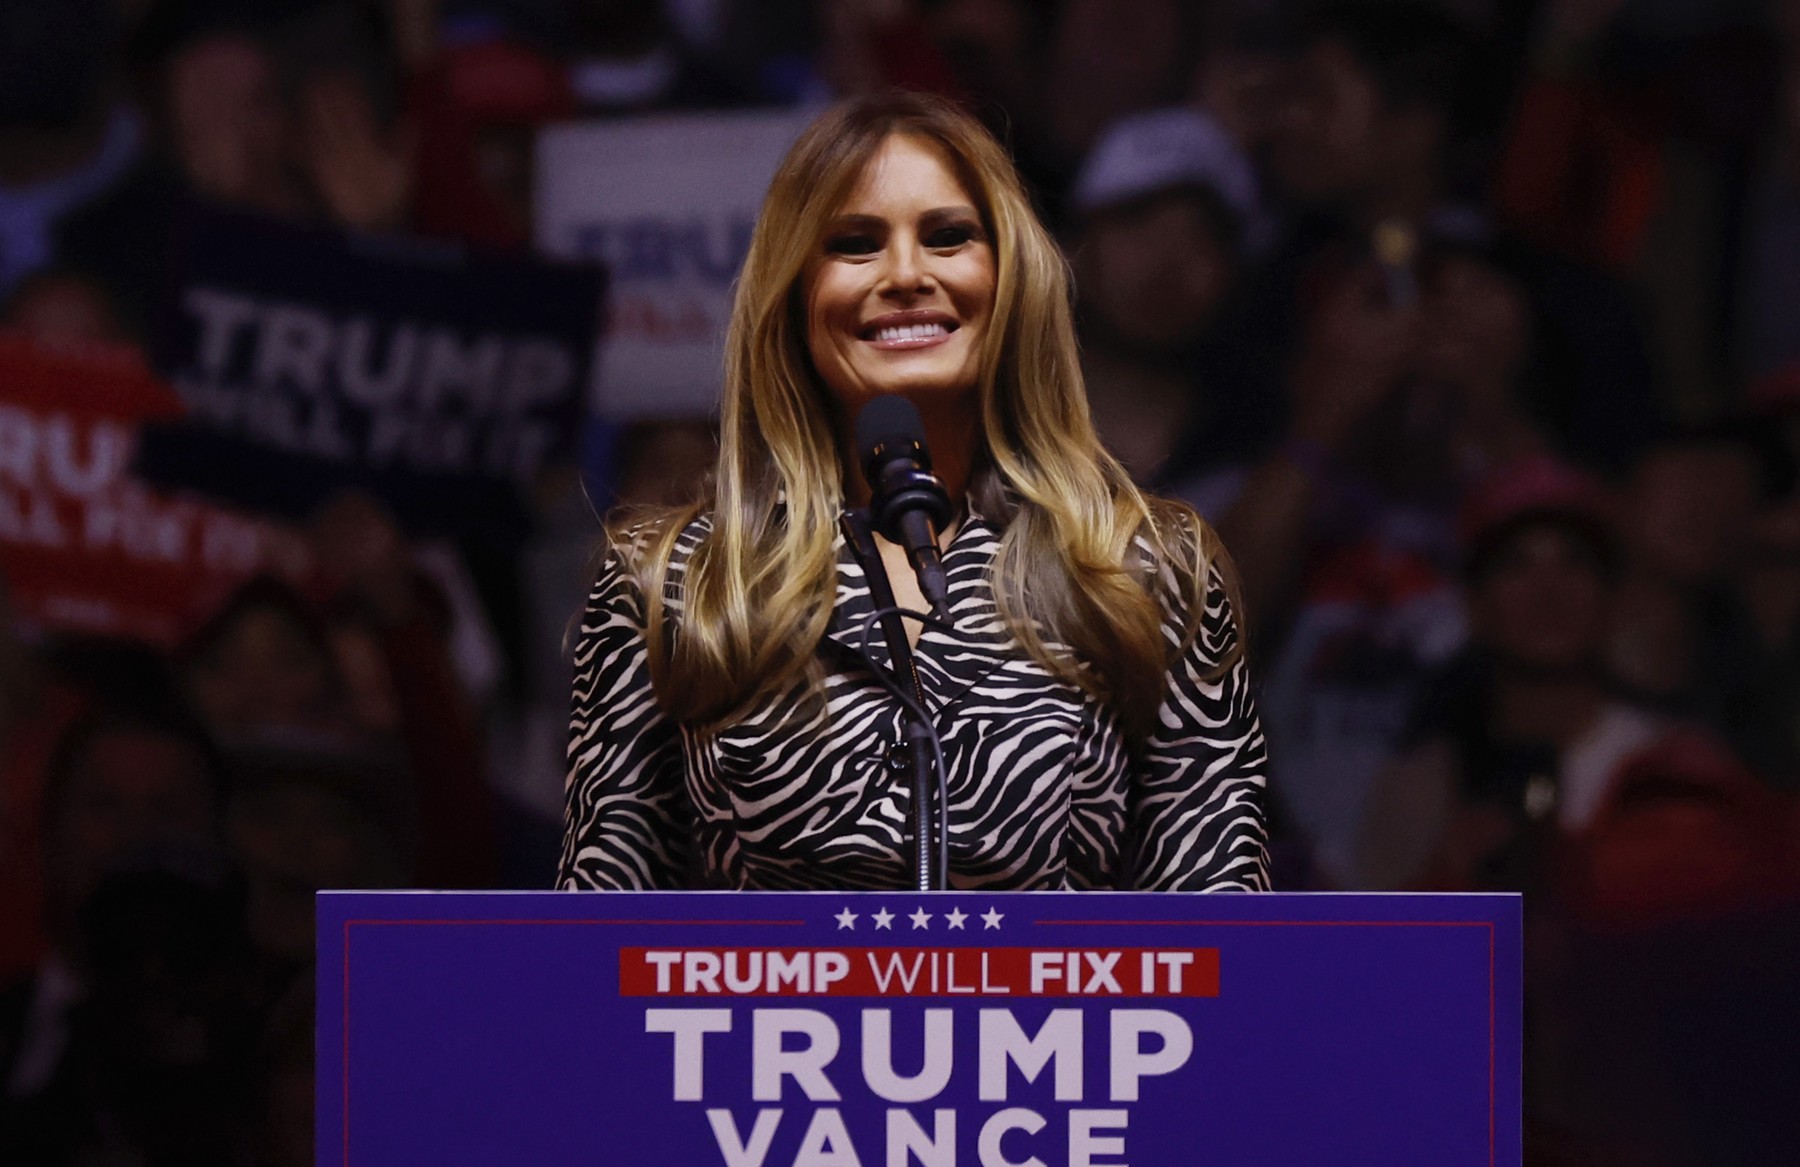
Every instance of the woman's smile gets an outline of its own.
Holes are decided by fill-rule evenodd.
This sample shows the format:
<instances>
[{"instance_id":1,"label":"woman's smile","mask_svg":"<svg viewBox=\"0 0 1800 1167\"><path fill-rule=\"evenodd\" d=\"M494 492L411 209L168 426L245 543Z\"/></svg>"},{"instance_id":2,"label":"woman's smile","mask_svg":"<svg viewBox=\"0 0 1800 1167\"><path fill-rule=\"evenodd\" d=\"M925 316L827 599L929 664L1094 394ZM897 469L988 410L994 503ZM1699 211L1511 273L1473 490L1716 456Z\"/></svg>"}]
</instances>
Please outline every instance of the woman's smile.
<instances>
[{"instance_id":1,"label":"woman's smile","mask_svg":"<svg viewBox=\"0 0 1800 1167\"><path fill-rule=\"evenodd\" d=\"M870 322L862 331L862 338L876 347L887 351L905 351L931 347L944 343L961 327L955 319L943 313L928 311L908 311L885 314Z\"/></svg>"}]
</instances>

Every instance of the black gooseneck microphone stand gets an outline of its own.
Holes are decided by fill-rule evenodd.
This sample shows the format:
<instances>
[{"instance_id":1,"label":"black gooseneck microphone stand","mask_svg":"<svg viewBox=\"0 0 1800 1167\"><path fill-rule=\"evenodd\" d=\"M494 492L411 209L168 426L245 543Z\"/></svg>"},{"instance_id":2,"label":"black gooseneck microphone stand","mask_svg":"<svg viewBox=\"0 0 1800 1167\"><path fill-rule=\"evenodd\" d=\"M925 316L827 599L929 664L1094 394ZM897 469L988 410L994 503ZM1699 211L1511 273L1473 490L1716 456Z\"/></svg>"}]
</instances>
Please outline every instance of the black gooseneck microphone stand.
<instances>
[{"instance_id":1,"label":"black gooseneck microphone stand","mask_svg":"<svg viewBox=\"0 0 1800 1167\"><path fill-rule=\"evenodd\" d=\"M911 784L915 890L945 890L948 886L947 770L940 737L926 704L914 657L904 629L903 617L919 620L927 626L948 630L950 624L895 605L879 552L863 514L850 511L843 518L843 531L869 582L874 609L863 621L855 656L876 682L901 704L905 712L902 742ZM890 668L884 668L869 655L869 636L878 621L890 652ZM900 761L898 752L889 755L890 763Z\"/></svg>"},{"instance_id":2,"label":"black gooseneck microphone stand","mask_svg":"<svg viewBox=\"0 0 1800 1167\"><path fill-rule=\"evenodd\" d=\"M881 396L868 403L856 419L855 436L862 469L872 492L867 523L846 516L845 533L864 568L876 609L869 622L880 619L897 677L910 683L910 695L870 661L871 669L908 712L903 739L911 761L916 880L919 891L942 890L948 887L948 829L947 780L940 737L928 711L915 660L872 533L876 531L905 549L935 619L912 616L940 626L948 627L948 586L935 539L952 517L951 501L941 481L932 472L921 418L911 402L896 396ZM868 627L864 629L865 659Z\"/></svg>"}]
</instances>

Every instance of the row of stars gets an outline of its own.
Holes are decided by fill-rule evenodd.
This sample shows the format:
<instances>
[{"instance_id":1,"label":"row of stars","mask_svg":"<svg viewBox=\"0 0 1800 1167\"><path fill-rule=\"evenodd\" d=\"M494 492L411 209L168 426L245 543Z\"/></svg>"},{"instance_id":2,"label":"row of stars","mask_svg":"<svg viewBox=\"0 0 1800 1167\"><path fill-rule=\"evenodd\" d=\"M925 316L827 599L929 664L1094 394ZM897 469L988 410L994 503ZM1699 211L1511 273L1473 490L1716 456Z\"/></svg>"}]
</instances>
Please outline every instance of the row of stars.
<instances>
[{"instance_id":1,"label":"row of stars","mask_svg":"<svg viewBox=\"0 0 1800 1167\"><path fill-rule=\"evenodd\" d=\"M985 930L998 930L1004 915L991 907L986 913L974 917L955 908L942 917L950 929L963 930L966 919L975 918L982 920ZM877 930L891 930L896 915L884 908L870 915ZM904 918L910 919L914 930L927 930L934 915L920 908ZM854 930L859 916L847 907L833 918L838 922L839 930Z\"/></svg>"}]
</instances>

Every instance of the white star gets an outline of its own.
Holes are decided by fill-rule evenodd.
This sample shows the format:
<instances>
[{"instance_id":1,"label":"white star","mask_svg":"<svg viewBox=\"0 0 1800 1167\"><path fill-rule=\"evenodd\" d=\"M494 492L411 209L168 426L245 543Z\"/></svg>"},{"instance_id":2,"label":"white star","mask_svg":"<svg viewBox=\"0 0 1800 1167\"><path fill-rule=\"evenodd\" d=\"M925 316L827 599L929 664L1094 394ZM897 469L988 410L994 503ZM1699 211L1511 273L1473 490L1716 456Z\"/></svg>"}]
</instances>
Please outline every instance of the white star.
<instances>
[{"instance_id":1,"label":"white star","mask_svg":"<svg viewBox=\"0 0 1800 1167\"><path fill-rule=\"evenodd\" d=\"M846 908L834 917L838 922L839 930L850 929L853 931L857 915Z\"/></svg>"},{"instance_id":2,"label":"white star","mask_svg":"<svg viewBox=\"0 0 1800 1167\"><path fill-rule=\"evenodd\" d=\"M931 918L931 914L927 913L922 907L916 910L910 916L914 930L924 929L928 929L928 923Z\"/></svg>"},{"instance_id":3,"label":"white star","mask_svg":"<svg viewBox=\"0 0 1800 1167\"><path fill-rule=\"evenodd\" d=\"M945 918L949 928L959 930L963 928L964 922L968 917L957 908L953 908L950 912L945 914Z\"/></svg>"},{"instance_id":4,"label":"white star","mask_svg":"<svg viewBox=\"0 0 1800 1167\"><path fill-rule=\"evenodd\" d=\"M984 921L984 929L999 929L1003 915L990 907L988 912L981 914L980 918Z\"/></svg>"},{"instance_id":5,"label":"white star","mask_svg":"<svg viewBox=\"0 0 1800 1167\"><path fill-rule=\"evenodd\" d=\"M892 913L884 908L873 914L872 918L877 929L884 930L889 930L894 917Z\"/></svg>"}]
</instances>

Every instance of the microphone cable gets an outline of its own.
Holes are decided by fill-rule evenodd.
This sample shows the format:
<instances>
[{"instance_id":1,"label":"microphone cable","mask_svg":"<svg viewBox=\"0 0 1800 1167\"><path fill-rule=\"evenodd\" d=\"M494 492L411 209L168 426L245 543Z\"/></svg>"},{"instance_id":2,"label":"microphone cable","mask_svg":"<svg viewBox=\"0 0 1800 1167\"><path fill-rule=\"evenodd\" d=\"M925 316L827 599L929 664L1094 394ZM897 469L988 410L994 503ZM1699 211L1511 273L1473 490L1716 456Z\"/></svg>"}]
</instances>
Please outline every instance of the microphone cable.
<instances>
[{"instance_id":1,"label":"microphone cable","mask_svg":"<svg viewBox=\"0 0 1800 1167\"><path fill-rule=\"evenodd\" d=\"M877 621L891 615L916 620L925 627L949 633L955 633L953 624L933 616L897 605L877 608L862 619L857 652L879 685L897 699L928 735L935 769L935 814L925 813L922 807L914 807L915 830L924 831L928 823L934 824L935 846L931 848L931 866L920 866L916 873L919 891L948 890L949 852L947 771L941 738L932 717L919 700L907 692L890 670L877 665L870 652L872 632Z\"/></svg>"}]
</instances>

